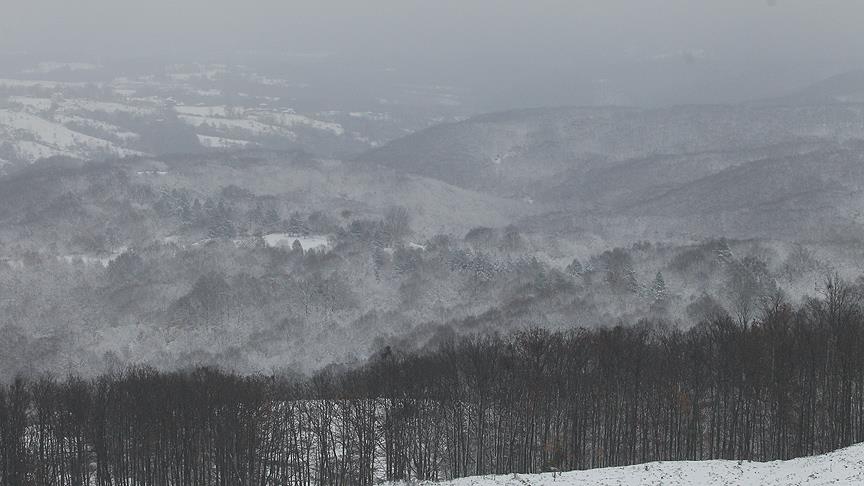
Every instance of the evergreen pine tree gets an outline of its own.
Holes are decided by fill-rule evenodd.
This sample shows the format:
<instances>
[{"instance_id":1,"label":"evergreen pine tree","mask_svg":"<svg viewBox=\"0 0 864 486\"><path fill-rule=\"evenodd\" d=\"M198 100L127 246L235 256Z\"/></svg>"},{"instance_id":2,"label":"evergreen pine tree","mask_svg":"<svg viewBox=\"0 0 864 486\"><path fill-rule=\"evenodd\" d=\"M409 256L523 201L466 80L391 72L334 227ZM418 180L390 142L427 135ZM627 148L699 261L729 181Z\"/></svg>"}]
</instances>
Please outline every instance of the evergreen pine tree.
<instances>
[{"instance_id":1,"label":"evergreen pine tree","mask_svg":"<svg viewBox=\"0 0 864 486\"><path fill-rule=\"evenodd\" d=\"M662 273L658 271L654 280L652 287L652 292L654 304L662 305L666 303L668 299L668 290L665 283Z\"/></svg>"}]
</instances>

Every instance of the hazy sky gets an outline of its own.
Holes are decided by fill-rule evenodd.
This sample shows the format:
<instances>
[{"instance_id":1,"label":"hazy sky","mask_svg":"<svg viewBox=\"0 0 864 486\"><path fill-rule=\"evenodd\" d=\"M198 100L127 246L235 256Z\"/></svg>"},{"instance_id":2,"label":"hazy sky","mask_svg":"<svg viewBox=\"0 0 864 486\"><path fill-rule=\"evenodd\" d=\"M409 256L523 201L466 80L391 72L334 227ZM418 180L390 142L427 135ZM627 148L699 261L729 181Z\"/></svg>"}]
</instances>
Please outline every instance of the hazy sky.
<instances>
[{"instance_id":1,"label":"hazy sky","mask_svg":"<svg viewBox=\"0 0 864 486\"><path fill-rule=\"evenodd\" d=\"M573 82L614 98L633 76L654 84L693 76L691 90L715 89L717 93L738 93L743 85L755 93L798 84L846 70L864 67L864 2L857 0L439 0L234 0L2 0L0 19L0 51L16 51L137 56L171 53L189 55L250 50L276 51L291 54L326 54L355 63L416 73L420 78L476 85L505 84L515 97L545 82L555 94ZM712 88L703 84L709 80L717 85Z\"/></svg>"}]
</instances>

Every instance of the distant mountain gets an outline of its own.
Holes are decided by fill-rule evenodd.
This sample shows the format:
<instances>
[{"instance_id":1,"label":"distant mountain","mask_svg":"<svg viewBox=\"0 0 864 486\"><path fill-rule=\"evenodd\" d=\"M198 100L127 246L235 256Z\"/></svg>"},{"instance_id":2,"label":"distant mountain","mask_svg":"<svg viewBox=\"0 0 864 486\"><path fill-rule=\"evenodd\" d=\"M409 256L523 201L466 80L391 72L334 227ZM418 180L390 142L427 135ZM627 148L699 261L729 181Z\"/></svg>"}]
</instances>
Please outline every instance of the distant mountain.
<instances>
[{"instance_id":1,"label":"distant mountain","mask_svg":"<svg viewBox=\"0 0 864 486\"><path fill-rule=\"evenodd\" d=\"M772 157L792 156L811 152L825 146L827 142L803 141L745 149L735 149L690 153L653 155L602 165L587 171L574 170L564 174L542 194L540 200L557 202L566 206L575 205L597 209L619 210L665 193L684 184L690 183L732 167Z\"/></svg>"},{"instance_id":2,"label":"distant mountain","mask_svg":"<svg viewBox=\"0 0 864 486\"><path fill-rule=\"evenodd\" d=\"M620 213L645 218L671 218L677 220L679 225L699 234L717 236L778 238L804 240L848 240L864 238L864 146L858 144L825 148L801 154L767 158L727 168L652 196L646 194L643 199L621 208Z\"/></svg>"},{"instance_id":3,"label":"distant mountain","mask_svg":"<svg viewBox=\"0 0 864 486\"><path fill-rule=\"evenodd\" d=\"M524 110L480 116L461 122L436 126L394 141L365 153L357 159L363 163L378 164L438 179L464 187L492 192L501 195L543 198L549 188L560 184L562 175L574 176L628 161L674 155L687 157L710 152L724 152L711 166L721 168L737 162L736 152L820 140L839 141L864 137L864 105L832 105L799 107L742 105L713 106L683 106L659 109L613 108L565 108Z\"/></svg>"},{"instance_id":4,"label":"distant mountain","mask_svg":"<svg viewBox=\"0 0 864 486\"><path fill-rule=\"evenodd\" d=\"M479 116L462 122L436 126L386 144L357 158L358 163L384 166L445 181L452 185L514 199L527 200L553 208L545 217L533 216L522 225L539 232L591 232L628 238L670 238L712 236L806 238L864 238L858 208L864 205L862 160L864 133L864 105L834 103L802 106L770 105L684 106L659 109L615 108L565 108L524 110Z\"/></svg>"},{"instance_id":5,"label":"distant mountain","mask_svg":"<svg viewBox=\"0 0 864 486\"><path fill-rule=\"evenodd\" d=\"M780 97L765 99L758 102L764 104L783 104L790 105L844 103L864 103L864 70L842 73L811 85L795 93Z\"/></svg>"}]
</instances>

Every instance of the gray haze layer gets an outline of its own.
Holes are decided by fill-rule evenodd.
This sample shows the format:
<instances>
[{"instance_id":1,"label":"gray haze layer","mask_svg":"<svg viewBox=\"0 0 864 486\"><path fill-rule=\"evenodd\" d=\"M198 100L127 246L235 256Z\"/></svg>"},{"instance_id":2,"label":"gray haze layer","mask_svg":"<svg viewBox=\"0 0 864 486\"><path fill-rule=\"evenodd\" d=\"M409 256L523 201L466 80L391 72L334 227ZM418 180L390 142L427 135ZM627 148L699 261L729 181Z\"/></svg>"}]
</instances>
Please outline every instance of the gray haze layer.
<instances>
[{"instance_id":1,"label":"gray haze layer","mask_svg":"<svg viewBox=\"0 0 864 486\"><path fill-rule=\"evenodd\" d=\"M341 76L347 90L355 78L360 82L420 82L453 85L477 93L478 111L535 105L586 104L654 104L736 101L784 92L864 64L864 32L860 27L864 4L851 0L828 0L815 3L807 0L734 0L693 2L681 0L575 1L452 0L438 1L393 0L367 1L255 0L246 2L222 0L147 1L107 0L5 0L0 18L0 52L124 58L228 56L247 61L257 56L288 63L315 63L330 79Z\"/></svg>"}]
</instances>

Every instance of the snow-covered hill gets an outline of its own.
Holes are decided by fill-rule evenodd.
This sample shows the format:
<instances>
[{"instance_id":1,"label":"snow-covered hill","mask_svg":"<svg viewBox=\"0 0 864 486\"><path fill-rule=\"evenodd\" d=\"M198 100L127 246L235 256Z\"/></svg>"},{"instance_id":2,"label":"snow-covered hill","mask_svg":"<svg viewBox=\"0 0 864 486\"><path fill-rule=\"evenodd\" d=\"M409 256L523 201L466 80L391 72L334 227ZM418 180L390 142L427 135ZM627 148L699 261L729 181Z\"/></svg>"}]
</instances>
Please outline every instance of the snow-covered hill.
<instances>
[{"instance_id":1,"label":"snow-covered hill","mask_svg":"<svg viewBox=\"0 0 864 486\"><path fill-rule=\"evenodd\" d=\"M849 485L864 484L864 443L823 455L766 463L711 460L706 461L657 462L631 466L568 472L555 476L551 473L528 475L519 474L515 475L471 477L437 484L444 486L606 486L654 485L675 486L693 485L708 486L733 485L805 485L809 486L833 484L838 485ZM391 483L391 486L401 486L406 483ZM420 482L425 485L434 483Z\"/></svg>"},{"instance_id":2,"label":"snow-covered hill","mask_svg":"<svg viewBox=\"0 0 864 486\"><path fill-rule=\"evenodd\" d=\"M299 149L322 156L355 155L403 134L412 127L425 127L433 122L425 115L418 121L405 120L389 111L400 107L386 106L388 112L353 112L315 109L298 99L308 87L284 79L260 75L247 66L211 65L173 65L126 72L127 67L45 61L25 69L0 73L0 174L6 171L3 166L29 163L53 156L87 159L254 148L275 149ZM297 112L296 104L304 104L306 108Z\"/></svg>"},{"instance_id":3,"label":"snow-covered hill","mask_svg":"<svg viewBox=\"0 0 864 486\"><path fill-rule=\"evenodd\" d=\"M23 111L0 109L0 140L8 145L4 152L11 152L6 155L19 160L31 161L56 155L83 158L97 158L101 156L117 156L142 155L140 151L133 150L113 141L88 135L71 129L64 124ZM70 126L76 124L75 118L67 117ZM121 139L123 132L118 129L115 139ZM81 118L86 121L99 122Z\"/></svg>"}]
</instances>

